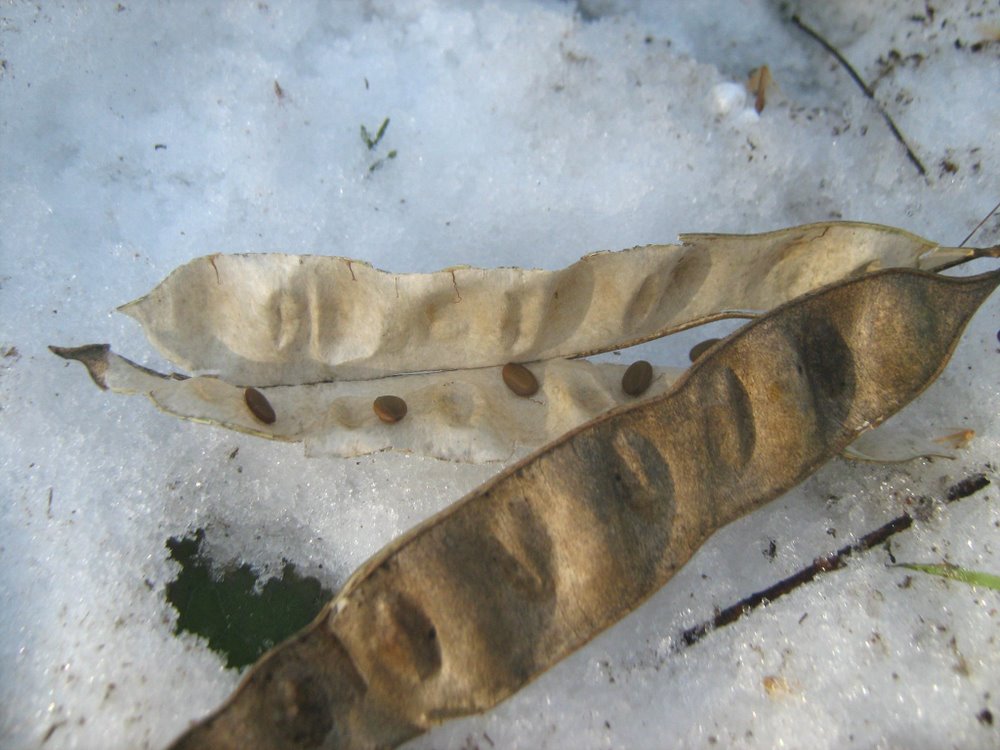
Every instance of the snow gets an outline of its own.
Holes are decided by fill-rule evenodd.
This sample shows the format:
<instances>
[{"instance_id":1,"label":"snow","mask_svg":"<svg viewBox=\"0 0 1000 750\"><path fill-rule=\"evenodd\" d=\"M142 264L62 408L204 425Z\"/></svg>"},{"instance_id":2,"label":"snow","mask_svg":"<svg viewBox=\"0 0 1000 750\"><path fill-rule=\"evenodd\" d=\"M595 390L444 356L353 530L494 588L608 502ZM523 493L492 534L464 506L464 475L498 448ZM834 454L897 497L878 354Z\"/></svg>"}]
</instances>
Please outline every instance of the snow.
<instances>
[{"instance_id":1,"label":"snow","mask_svg":"<svg viewBox=\"0 0 1000 750\"><path fill-rule=\"evenodd\" d=\"M776 4L762 0L423 2L7 3L0 10L0 614L0 746L7 748L159 748L225 698L240 678L197 638L177 635L163 588L176 574L165 540L204 527L212 556L277 572L286 558L333 589L386 542L486 479L497 470L387 454L352 460L306 459L301 449L171 419L146 402L97 391L80 368L53 357L45 346L103 342L151 367L168 368L117 306L148 291L177 265L210 252L286 251L352 256L395 271L427 271L459 264L561 267L590 251L673 241L680 232L752 232L837 218L892 224L945 244L958 244L994 206L1000 192L999 7L991 1L930 5L893 0ZM999 299L995 294L973 321L943 377L900 417L904 430L935 436L972 427L977 436L957 461L884 466L835 461L794 491L716 535L672 582L637 611L495 710L448 724L411 743L414 748L993 747L1000 743L999 594L886 566L888 560L953 563L998 573L1000 384L996 376ZM994 484L960 502L936 505L912 530L685 648L676 648L682 631L898 516L913 498L941 499L955 481L984 471ZM788 20L793 10L836 45L870 83L928 171L922 178L871 103L828 53ZM662 364L682 364L691 345L714 333L698 329L646 348ZM750 70L766 63L777 81L759 117L742 87ZM994 216L970 244L998 244L1000 222ZM362 124L372 133L389 117L383 140L370 151L358 136Z\"/></svg>"}]
</instances>

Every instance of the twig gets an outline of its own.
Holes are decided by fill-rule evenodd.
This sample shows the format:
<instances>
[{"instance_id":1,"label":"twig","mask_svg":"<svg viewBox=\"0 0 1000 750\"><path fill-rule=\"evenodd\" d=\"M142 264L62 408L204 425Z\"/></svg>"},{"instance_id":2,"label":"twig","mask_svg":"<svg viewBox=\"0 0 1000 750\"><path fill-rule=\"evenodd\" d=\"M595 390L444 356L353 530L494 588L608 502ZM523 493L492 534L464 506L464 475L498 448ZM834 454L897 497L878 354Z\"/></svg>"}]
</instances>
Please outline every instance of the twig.
<instances>
[{"instance_id":1,"label":"twig","mask_svg":"<svg viewBox=\"0 0 1000 750\"><path fill-rule=\"evenodd\" d=\"M908 144L890 116L883 108L870 88L841 53L816 31L801 21L798 15L794 15L790 18L796 26L816 41L840 63L865 94L874 104L895 137L904 148L909 159L917 169L921 176L926 176L927 173L925 167Z\"/></svg>"},{"instance_id":2,"label":"twig","mask_svg":"<svg viewBox=\"0 0 1000 750\"><path fill-rule=\"evenodd\" d=\"M958 247L964 247L965 245L976 233L1000 208L1000 201L994 207L976 226L965 238Z\"/></svg>"},{"instance_id":3,"label":"twig","mask_svg":"<svg viewBox=\"0 0 1000 750\"><path fill-rule=\"evenodd\" d=\"M913 523L913 516L904 514L865 535L853 544L845 546L833 553L816 559L808 566L765 589L752 594L719 612L711 619L683 631L675 650L679 650L696 643L713 630L732 623L761 605L772 602L822 574L845 567L847 559L857 553L865 552L883 543L896 534L909 528ZM976 474L961 481L949 488L945 501L950 503L978 492L991 483L984 474Z\"/></svg>"}]
</instances>

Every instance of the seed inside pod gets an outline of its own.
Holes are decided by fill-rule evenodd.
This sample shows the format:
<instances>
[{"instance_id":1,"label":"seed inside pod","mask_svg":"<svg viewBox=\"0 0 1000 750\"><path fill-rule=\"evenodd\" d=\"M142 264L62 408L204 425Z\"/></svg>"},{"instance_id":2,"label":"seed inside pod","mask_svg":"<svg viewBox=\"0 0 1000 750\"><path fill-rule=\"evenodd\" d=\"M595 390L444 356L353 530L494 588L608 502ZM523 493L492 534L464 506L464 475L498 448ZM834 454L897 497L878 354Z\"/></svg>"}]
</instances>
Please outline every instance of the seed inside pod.
<instances>
[{"instance_id":1,"label":"seed inside pod","mask_svg":"<svg viewBox=\"0 0 1000 750\"><path fill-rule=\"evenodd\" d=\"M275 411L265 396L258 390L252 387L247 387L244 392L244 396L246 404L252 414L260 421L265 424L273 424L276 419Z\"/></svg>"},{"instance_id":2,"label":"seed inside pod","mask_svg":"<svg viewBox=\"0 0 1000 750\"><path fill-rule=\"evenodd\" d=\"M501 376L504 382L516 395L524 397L529 397L535 394L538 390L539 384L532 372L522 365L517 363L509 363L502 368Z\"/></svg>"},{"instance_id":3,"label":"seed inside pod","mask_svg":"<svg viewBox=\"0 0 1000 750\"><path fill-rule=\"evenodd\" d=\"M404 418L407 413L407 404L402 398L392 395L383 395L376 398L373 403L373 411L381 421L391 424L399 421Z\"/></svg>"},{"instance_id":4,"label":"seed inside pod","mask_svg":"<svg viewBox=\"0 0 1000 750\"><path fill-rule=\"evenodd\" d=\"M719 341L719 338L710 338L699 343L692 347L689 353L689 358L691 362L695 361L711 347Z\"/></svg>"},{"instance_id":5,"label":"seed inside pod","mask_svg":"<svg viewBox=\"0 0 1000 750\"><path fill-rule=\"evenodd\" d=\"M638 360L630 365L626 370L622 378L622 390L628 395L633 397L638 396L645 392L649 387L652 380L653 372L651 364L645 360Z\"/></svg>"}]
</instances>

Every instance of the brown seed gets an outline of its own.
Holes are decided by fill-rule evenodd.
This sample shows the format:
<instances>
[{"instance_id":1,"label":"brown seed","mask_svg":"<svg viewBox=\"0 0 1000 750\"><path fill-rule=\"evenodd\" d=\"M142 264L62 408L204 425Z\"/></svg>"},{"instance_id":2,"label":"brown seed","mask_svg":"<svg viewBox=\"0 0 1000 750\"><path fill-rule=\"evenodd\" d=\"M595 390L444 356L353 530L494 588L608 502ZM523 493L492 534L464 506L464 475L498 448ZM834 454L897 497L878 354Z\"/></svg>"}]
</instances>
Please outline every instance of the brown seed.
<instances>
[{"instance_id":1,"label":"brown seed","mask_svg":"<svg viewBox=\"0 0 1000 750\"><path fill-rule=\"evenodd\" d=\"M529 397L535 394L539 388L539 384L532 372L522 365L517 363L509 363L502 368L501 376L504 382L515 394L524 397Z\"/></svg>"},{"instance_id":2,"label":"brown seed","mask_svg":"<svg viewBox=\"0 0 1000 750\"><path fill-rule=\"evenodd\" d=\"M252 414L260 421L265 424L273 424L276 419L275 411L265 396L259 391L251 386L245 389L244 396L246 404Z\"/></svg>"},{"instance_id":3,"label":"brown seed","mask_svg":"<svg viewBox=\"0 0 1000 750\"><path fill-rule=\"evenodd\" d=\"M719 341L719 338L709 338L695 345L689 352L689 358L691 362L695 361L711 347Z\"/></svg>"},{"instance_id":4,"label":"brown seed","mask_svg":"<svg viewBox=\"0 0 1000 750\"><path fill-rule=\"evenodd\" d=\"M397 422L404 418L407 413L407 404L402 398L392 395L383 395L376 398L373 403L373 410L380 420L386 423L392 424Z\"/></svg>"},{"instance_id":5,"label":"brown seed","mask_svg":"<svg viewBox=\"0 0 1000 750\"><path fill-rule=\"evenodd\" d=\"M651 383L653 374L652 366L647 360L638 360L630 365L625 372L622 378L622 390L628 395L634 397L638 396L645 392L649 387Z\"/></svg>"}]
</instances>

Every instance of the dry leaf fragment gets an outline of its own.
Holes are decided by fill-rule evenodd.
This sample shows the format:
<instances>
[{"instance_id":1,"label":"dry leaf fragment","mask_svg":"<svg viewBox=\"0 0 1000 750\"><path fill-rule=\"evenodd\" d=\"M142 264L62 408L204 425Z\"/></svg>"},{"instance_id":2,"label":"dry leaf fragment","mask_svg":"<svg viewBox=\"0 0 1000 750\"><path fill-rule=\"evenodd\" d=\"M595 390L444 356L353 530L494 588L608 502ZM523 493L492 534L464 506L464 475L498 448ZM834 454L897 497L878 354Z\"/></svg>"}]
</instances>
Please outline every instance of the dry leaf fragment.
<instances>
[{"instance_id":1,"label":"dry leaf fragment","mask_svg":"<svg viewBox=\"0 0 1000 750\"><path fill-rule=\"evenodd\" d=\"M256 748L361 748L394 746L450 718L489 709L633 609L666 582L715 530L765 503L802 481L860 434L885 420L921 392L942 370L972 314L1000 282L1000 272L960 280L907 270L890 270L842 282L791 302L752 322L698 360L669 393L612 411L552 442L390 544L356 572L313 624L262 658L223 707L179 738L173 750Z\"/></svg>"},{"instance_id":2,"label":"dry leaf fragment","mask_svg":"<svg viewBox=\"0 0 1000 750\"><path fill-rule=\"evenodd\" d=\"M769 698L782 698L790 696L793 692L786 678L780 675L765 675L762 680L762 685Z\"/></svg>"},{"instance_id":3,"label":"dry leaf fragment","mask_svg":"<svg viewBox=\"0 0 1000 750\"><path fill-rule=\"evenodd\" d=\"M971 443L975 436L975 430L966 428L958 430L949 434L933 438L933 442L958 450L966 448Z\"/></svg>"},{"instance_id":4,"label":"dry leaf fragment","mask_svg":"<svg viewBox=\"0 0 1000 750\"><path fill-rule=\"evenodd\" d=\"M958 430L952 433L936 437L923 431L916 431L911 427L887 425L879 429L862 435L844 451L843 457L852 460L884 464L904 463L918 459L943 459L954 460L957 456L944 450L958 451L966 448L975 436L975 431L971 429Z\"/></svg>"},{"instance_id":5,"label":"dry leaf fragment","mask_svg":"<svg viewBox=\"0 0 1000 750\"><path fill-rule=\"evenodd\" d=\"M710 320L767 310L825 284L878 268L903 266L934 270L975 256L974 249L944 248L901 230L871 224L837 222L796 227L759 235L682 235L681 243L591 254L560 271L502 268L487 270L464 267L428 274L390 274L359 261L328 257L283 255L216 255L197 259L179 268L149 294L119 309L141 322L149 339L166 357L191 372L213 372L229 382L258 387L380 377L401 373L472 368L587 355L626 347Z\"/></svg>"},{"instance_id":6,"label":"dry leaf fragment","mask_svg":"<svg viewBox=\"0 0 1000 750\"><path fill-rule=\"evenodd\" d=\"M764 65L751 71L747 84L748 91L755 97L755 110L760 115L766 104L766 97L768 88L772 85L773 81L768 65Z\"/></svg>"}]
</instances>

